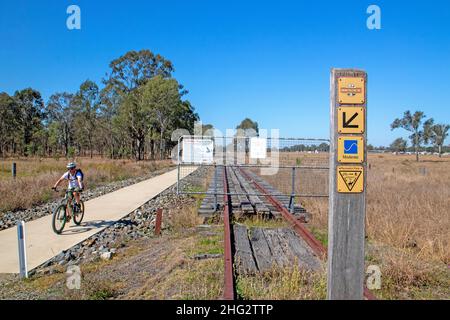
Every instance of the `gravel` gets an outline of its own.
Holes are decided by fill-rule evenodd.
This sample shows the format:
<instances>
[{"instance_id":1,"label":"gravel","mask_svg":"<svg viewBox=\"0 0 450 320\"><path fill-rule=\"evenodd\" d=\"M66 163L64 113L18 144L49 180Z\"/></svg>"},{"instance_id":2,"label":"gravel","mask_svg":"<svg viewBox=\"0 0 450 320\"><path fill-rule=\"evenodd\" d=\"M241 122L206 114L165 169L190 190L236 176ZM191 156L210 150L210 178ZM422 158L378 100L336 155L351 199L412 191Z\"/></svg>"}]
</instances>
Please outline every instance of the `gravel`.
<instances>
[{"instance_id":1,"label":"gravel","mask_svg":"<svg viewBox=\"0 0 450 320\"><path fill-rule=\"evenodd\" d=\"M17 226L17 222L22 220L26 222L34 220L42 217L51 214L52 212L61 201L62 196L59 200L52 201L29 209L13 211L9 211L3 214L0 213L0 231L6 229ZM93 189L84 191L82 196L83 202L103 195L145 180L173 169L173 167L168 167L163 169L155 171L143 176L110 183L106 185L100 186Z\"/></svg>"},{"instance_id":2,"label":"gravel","mask_svg":"<svg viewBox=\"0 0 450 320\"><path fill-rule=\"evenodd\" d=\"M163 209L163 215L168 213L168 209L181 208L186 205L193 203L193 198L187 195L176 195L176 185L173 185L125 217L96 234L67 250L60 253L40 266L30 271L30 275L37 274L51 274L59 271L55 266L66 267L70 265L91 262L101 259L108 260L114 257L114 255L124 247L127 241L140 239L146 237L154 237L154 232L156 217L156 211L159 207ZM182 181L189 185L191 181L197 181L205 176L206 170L202 167ZM168 229L163 220L162 230Z\"/></svg>"}]
</instances>

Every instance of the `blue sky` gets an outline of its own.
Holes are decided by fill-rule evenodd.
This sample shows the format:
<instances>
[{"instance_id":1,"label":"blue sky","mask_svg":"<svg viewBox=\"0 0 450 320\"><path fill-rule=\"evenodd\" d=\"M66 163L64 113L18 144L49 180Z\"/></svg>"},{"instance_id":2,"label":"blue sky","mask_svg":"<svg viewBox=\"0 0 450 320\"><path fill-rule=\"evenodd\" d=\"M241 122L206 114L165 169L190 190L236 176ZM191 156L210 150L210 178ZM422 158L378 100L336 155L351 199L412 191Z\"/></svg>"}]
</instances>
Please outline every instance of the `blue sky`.
<instances>
[{"instance_id":1,"label":"blue sky","mask_svg":"<svg viewBox=\"0 0 450 320\"><path fill-rule=\"evenodd\" d=\"M76 91L82 81L90 79L99 83L109 69L109 62L130 50L149 49L171 60L175 66L174 76L191 92L186 98L190 100L205 123L213 123L218 129L234 128L245 116L257 120L263 129L279 128L281 136L329 138L329 75L331 67L365 69L369 74L368 134L369 144L386 145L399 136L408 136L403 130L390 131L389 124L406 110L421 110L438 122L450 123L450 1L377 1L351 0L343 1L143 1L31 1L17 0L0 2L0 90L13 94L15 90L30 87L40 90L46 101L53 92ZM71 3L81 7L81 30L67 30L66 25L66 9ZM371 3L381 7L382 30L370 30L366 28L367 8Z\"/></svg>"}]
</instances>

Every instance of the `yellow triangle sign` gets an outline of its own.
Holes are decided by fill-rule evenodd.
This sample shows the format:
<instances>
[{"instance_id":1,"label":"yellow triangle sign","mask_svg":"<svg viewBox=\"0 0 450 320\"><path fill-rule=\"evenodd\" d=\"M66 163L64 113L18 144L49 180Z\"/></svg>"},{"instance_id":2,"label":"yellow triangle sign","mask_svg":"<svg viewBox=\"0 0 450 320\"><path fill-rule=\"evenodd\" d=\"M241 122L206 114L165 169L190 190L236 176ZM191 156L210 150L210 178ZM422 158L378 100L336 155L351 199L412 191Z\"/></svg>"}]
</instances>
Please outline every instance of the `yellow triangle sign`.
<instances>
[{"instance_id":1,"label":"yellow triangle sign","mask_svg":"<svg viewBox=\"0 0 450 320\"><path fill-rule=\"evenodd\" d=\"M338 170L338 192L363 192L363 176L362 178L363 168L361 167L343 166L339 166L337 172Z\"/></svg>"}]
</instances>

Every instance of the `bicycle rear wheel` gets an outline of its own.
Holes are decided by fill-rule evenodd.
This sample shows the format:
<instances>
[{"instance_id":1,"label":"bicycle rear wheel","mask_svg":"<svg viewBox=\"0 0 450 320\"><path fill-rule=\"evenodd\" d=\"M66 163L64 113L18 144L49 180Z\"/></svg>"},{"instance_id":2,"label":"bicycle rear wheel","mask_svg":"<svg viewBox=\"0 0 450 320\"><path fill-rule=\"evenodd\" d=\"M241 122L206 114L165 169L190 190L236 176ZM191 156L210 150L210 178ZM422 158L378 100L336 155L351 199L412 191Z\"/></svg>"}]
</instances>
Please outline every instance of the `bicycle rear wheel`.
<instances>
[{"instance_id":1,"label":"bicycle rear wheel","mask_svg":"<svg viewBox=\"0 0 450 320\"><path fill-rule=\"evenodd\" d=\"M59 205L53 213L52 221L52 225L53 231L57 234L61 234L64 228L66 221L66 205Z\"/></svg>"},{"instance_id":2,"label":"bicycle rear wheel","mask_svg":"<svg viewBox=\"0 0 450 320\"><path fill-rule=\"evenodd\" d=\"M80 202L80 210L76 213L74 213L73 220L74 218L74 222L76 225L80 225L83 219L84 215L84 203L81 199Z\"/></svg>"}]
</instances>

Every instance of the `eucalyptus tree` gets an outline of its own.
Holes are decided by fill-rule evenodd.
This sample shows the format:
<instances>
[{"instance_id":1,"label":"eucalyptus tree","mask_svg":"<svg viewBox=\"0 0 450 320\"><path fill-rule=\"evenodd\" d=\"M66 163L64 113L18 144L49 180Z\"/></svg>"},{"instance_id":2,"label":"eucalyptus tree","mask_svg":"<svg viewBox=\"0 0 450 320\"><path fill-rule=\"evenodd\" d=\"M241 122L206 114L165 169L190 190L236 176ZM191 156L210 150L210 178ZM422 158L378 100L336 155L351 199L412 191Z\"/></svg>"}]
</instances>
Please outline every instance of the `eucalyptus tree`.
<instances>
[{"instance_id":1,"label":"eucalyptus tree","mask_svg":"<svg viewBox=\"0 0 450 320\"><path fill-rule=\"evenodd\" d=\"M130 115L126 116L122 110L122 105L127 109L132 109L133 103L138 101L139 93L135 92L147 83L152 78L159 75L165 78L170 78L174 69L172 62L168 60L159 54L156 54L149 50L145 49L138 51L130 51L111 62L109 66L111 70L103 81L108 96L115 96L114 103L117 103L117 109L120 116L112 122L116 124L116 127L122 127L126 124L121 123L121 119L133 117ZM132 148L134 153L136 147L142 151L137 152L138 158L142 157L139 155L143 150L142 141L136 141L131 142ZM136 136L136 132L141 130L132 130L132 126L128 126L128 131L129 135ZM150 132L155 130L153 120L147 124ZM148 134L153 142L153 133ZM124 140L121 136L119 139Z\"/></svg>"},{"instance_id":2,"label":"eucalyptus tree","mask_svg":"<svg viewBox=\"0 0 450 320\"><path fill-rule=\"evenodd\" d=\"M430 134L428 129L433 123L433 119L431 118L427 120L423 123L424 118L426 118L425 114L421 111L417 111L413 114L409 111L405 111L403 117L395 119L391 125L391 130L402 128L412 133L409 138L413 147L415 151L416 157L416 161L419 161L419 150L422 143L427 143L430 138Z\"/></svg>"},{"instance_id":3,"label":"eucalyptus tree","mask_svg":"<svg viewBox=\"0 0 450 320\"><path fill-rule=\"evenodd\" d=\"M13 146L14 140L14 133L18 126L18 123L16 115L18 114L17 110L17 106L13 97L4 92L0 94L0 156L5 157L8 148Z\"/></svg>"},{"instance_id":4,"label":"eucalyptus tree","mask_svg":"<svg viewBox=\"0 0 450 320\"><path fill-rule=\"evenodd\" d=\"M36 133L42 129L42 121L45 116L44 107L44 103L42 98L40 92L31 88L27 88L19 91L16 91L14 95L14 99L17 106L17 114L16 114L18 126L15 130L20 133L21 138L19 142L21 146L21 152L24 156L29 154L29 147Z\"/></svg>"},{"instance_id":5,"label":"eucalyptus tree","mask_svg":"<svg viewBox=\"0 0 450 320\"><path fill-rule=\"evenodd\" d=\"M171 78L167 79L160 75L157 75L151 79L142 87L143 107L148 111L156 125L160 135L160 158L164 158L165 142L165 135L168 129L171 125L183 112L180 112L183 105L181 99L181 95L179 91L179 84L175 79Z\"/></svg>"},{"instance_id":6,"label":"eucalyptus tree","mask_svg":"<svg viewBox=\"0 0 450 320\"><path fill-rule=\"evenodd\" d=\"M116 116L117 116L121 98L113 88L109 84L100 91L100 101L99 112L98 127L99 137L100 143L107 147L110 158L115 158L117 154L116 148L120 143L120 135L116 134L116 128L114 125Z\"/></svg>"},{"instance_id":7,"label":"eucalyptus tree","mask_svg":"<svg viewBox=\"0 0 450 320\"><path fill-rule=\"evenodd\" d=\"M439 157L443 156L442 155L442 147L444 144L445 140L448 136L448 132L450 128L450 125L444 124L435 124L437 125L432 125L429 132L430 140L438 149Z\"/></svg>"},{"instance_id":8,"label":"eucalyptus tree","mask_svg":"<svg viewBox=\"0 0 450 320\"><path fill-rule=\"evenodd\" d=\"M389 148L392 150L390 151L398 152L402 152L406 151L407 146L407 142L405 139L401 138L396 138L391 144Z\"/></svg>"},{"instance_id":9,"label":"eucalyptus tree","mask_svg":"<svg viewBox=\"0 0 450 320\"><path fill-rule=\"evenodd\" d=\"M171 75L174 70L173 64L162 56L158 54L154 54L152 51L145 49L146 50L134 51L129 51L124 55L112 61L109 66L111 70L107 77L102 81L107 85L111 86L113 88L121 95L125 95L137 88L145 84L147 81L155 76L160 75L164 77L171 77Z\"/></svg>"},{"instance_id":10,"label":"eucalyptus tree","mask_svg":"<svg viewBox=\"0 0 450 320\"><path fill-rule=\"evenodd\" d=\"M66 92L56 93L50 96L47 106L47 110L50 123L51 132L58 136L50 138L54 140L63 146L65 156L68 157L69 149L73 141L73 136L75 128L74 122L76 111L75 106L74 95Z\"/></svg>"},{"instance_id":11,"label":"eucalyptus tree","mask_svg":"<svg viewBox=\"0 0 450 320\"><path fill-rule=\"evenodd\" d=\"M77 138L81 141L86 140L89 150L91 159L93 157L94 143L93 141L96 136L97 132L98 115L100 103L99 98L99 89L96 83L87 79L80 86L79 90L75 96L74 102L75 102L77 114Z\"/></svg>"}]
</instances>

